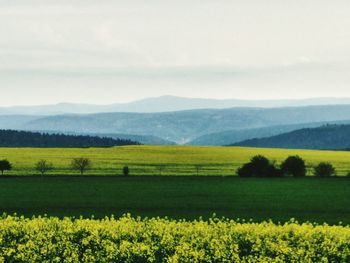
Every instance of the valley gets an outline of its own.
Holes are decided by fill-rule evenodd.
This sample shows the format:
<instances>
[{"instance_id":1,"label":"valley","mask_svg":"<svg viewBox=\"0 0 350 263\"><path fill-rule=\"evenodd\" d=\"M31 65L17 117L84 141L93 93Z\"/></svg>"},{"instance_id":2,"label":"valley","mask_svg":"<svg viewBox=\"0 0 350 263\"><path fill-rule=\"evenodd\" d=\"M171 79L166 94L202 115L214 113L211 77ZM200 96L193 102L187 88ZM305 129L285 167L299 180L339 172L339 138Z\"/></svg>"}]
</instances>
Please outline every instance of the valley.
<instances>
[{"instance_id":1,"label":"valley","mask_svg":"<svg viewBox=\"0 0 350 263\"><path fill-rule=\"evenodd\" d=\"M116 139L119 134L124 139L137 140L137 135L141 143L150 144L174 144L215 145L227 145L250 139L272 136L302 128L317 127L327 124L348 124L350 119L350 105L328 105L322 106L291 107L283 108L240 108L218 109L208 109L168 112L154 113L119 113L71 114L47 116L37 115L0 115L0 128L8 129L75 134L98 135L103 136L108 135Z\"/></svg>"}]
</instances>

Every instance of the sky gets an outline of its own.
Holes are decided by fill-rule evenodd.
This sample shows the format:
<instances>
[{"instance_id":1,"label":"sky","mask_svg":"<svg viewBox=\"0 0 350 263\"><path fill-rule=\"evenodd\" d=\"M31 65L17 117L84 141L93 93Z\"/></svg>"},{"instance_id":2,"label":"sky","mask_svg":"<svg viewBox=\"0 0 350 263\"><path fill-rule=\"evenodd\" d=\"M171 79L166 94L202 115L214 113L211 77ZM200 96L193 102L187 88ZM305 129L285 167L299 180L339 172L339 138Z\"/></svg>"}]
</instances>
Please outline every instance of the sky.
<instances>
[{"instance_id":1,"label":"sky","mask_svg":"<svg viewBox=\"0 0 350 263\"><path fill-rule=\"evenodd\" d=\"M168 95L209 98L267 99L325 97L350 97L350 1L342 0L172 0L0 0L0 106L45 104L68 102L103 104L136 100L141 98Z\"/></svg>"}]
</instances>

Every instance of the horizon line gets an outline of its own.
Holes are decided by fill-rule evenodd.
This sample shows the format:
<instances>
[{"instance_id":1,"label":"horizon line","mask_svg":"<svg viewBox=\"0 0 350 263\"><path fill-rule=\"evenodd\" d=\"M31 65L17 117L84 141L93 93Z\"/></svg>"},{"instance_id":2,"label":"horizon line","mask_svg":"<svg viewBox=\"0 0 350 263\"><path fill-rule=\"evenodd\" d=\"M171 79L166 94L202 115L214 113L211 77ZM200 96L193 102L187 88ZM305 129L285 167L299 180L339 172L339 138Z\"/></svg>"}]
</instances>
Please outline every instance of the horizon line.
<instances>
[{"instance_id":1,"label":"horizon line","mask_svg":"<svg viewBox=\"0 0 350 263\"><path fill-rule=\"evenodd\" d=\"M350 97L338 97L334 96L316 97L289 98L266 98L262 99L248 98L220 98L198 97L190 97L175 95L171 95L167 94L169 95L164 95L135 99L124 102L100 103L92 103L73 101L69 101L55 102L44 104L20 104L4 105L0 105L0 108L4 108L27 107L42 107L49 106L70 105L74 105L99 106L104 106L123 105L148 100L166 98L173 98L193 100L201 100L224 101L228 101L233 100L231 101L250 102L279 102L277 101L286 102L290 101L293 102L299 101L318 100L350 100Z\"/></svg>"}]
</instances>

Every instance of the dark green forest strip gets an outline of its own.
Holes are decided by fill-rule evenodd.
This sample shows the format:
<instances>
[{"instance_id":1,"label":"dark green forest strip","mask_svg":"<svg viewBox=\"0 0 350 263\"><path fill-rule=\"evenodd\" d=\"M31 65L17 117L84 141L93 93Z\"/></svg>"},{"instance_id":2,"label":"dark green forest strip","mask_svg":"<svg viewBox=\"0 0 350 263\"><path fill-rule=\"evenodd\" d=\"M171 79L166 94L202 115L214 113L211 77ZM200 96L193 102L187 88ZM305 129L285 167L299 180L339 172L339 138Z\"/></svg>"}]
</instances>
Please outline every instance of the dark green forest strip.
<instances>
[{"instance_id":1,"label":"dark green forest strip","mask_svg":"<svg viewBox=\"0 0 350 263\"><path fill-rule=\"evenodd\" d=\"M173 218L195 219L201 216L205 218L209 217L214 213L220 217L252 219L256 221L271 219L275 221L287 221L291 218L295 218L301 221L311 220L320 223L324 222L336 224L340 221L346 224L350 224L350 178L336 178L326 179L310 178L296 179L292 178L276 179L247 179L228 177L132 177L128 178L114 177L51 177L47 178L29 177L21 177L7 178L1 177L0 182L0 211L10 214L15 213L27 216L48 214L50 216L91 216L102 217L113 214L117 216L127 213L137 216L167 216Z\"/></svg>"},{"instance_id":2,"label":"dark green forest strip","mask_svg":"<svg viewBox=\"0 0 350 263\"><path fill-rule=\"evenodd\" d=\"M0 147L30 147L49 148L49 147L56 148L61 148L68 147L66 148L79 147L83 148L90 147L109 147L118 146L133 145L137 145L140 143L126 139L118 139L110 137L103 137L84 135L69 135L58 133L29 132L27 131L4 130L0 129Z\"/></svg>"}]
</instances>

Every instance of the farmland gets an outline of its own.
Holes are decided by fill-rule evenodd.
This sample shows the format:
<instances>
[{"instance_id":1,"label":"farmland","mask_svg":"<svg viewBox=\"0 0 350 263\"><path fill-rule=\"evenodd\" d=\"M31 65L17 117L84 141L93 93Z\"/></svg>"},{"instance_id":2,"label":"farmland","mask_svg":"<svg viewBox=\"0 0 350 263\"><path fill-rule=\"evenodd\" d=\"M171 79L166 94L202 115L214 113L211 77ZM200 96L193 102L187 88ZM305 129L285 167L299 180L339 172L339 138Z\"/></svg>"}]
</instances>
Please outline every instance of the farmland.
<instances>
[{"instance_id":1,"label":"farmland","mask_svg":"<svg viewBox=\"0 0 350 263\"><path fill-rule=\"evenodd\" d=\"M156 216L192 219L202 217L208 218L214 213L224 217L260 220L288 221L292 217L305 221L336 223L340 221L350 224L350 178L342 176L326 179L310 177L302 178L239 178L235 176L236 169L256 154L263 154L278 164L289 155L299 155L306 160L310 175L313 166L322 161L331 162L336 167L338 175L346 175L350 169L350 152L329 151L291 150L224 147L156 146L126 146L110 148L54 148L50 149L38 148L0 148L0 157L10 160L13 165L13 170L4 174L0 181L0 212L23 214L27 216L47 214L51 216L92 216L102 217L114 214L118 216L129 212L134 215L152 217ZM92 160L93 166L83 177L70 168L71 159L79 157L86 157ZM42 158L53 163L55 169L41 177L34 169L35 163ZM123 165L128 165L130 169L129 177L121 176Z\"/></svg>"},{"instance_id":2,"label":"farmland","mask_svg":"<svg viewBox=\"0 0 350 263\"><path fill-rule=\"evenodd\" d=\"M350 258L349 242L350 234L350 228L341 226L315 225L309 223L300 225L292 221L282 225L265 222L259 224L245 223L228 220L221 220L216 218L206 221L200 220L190 222L156 218L150 219L142 219L126 216L119 219L107 218L102 220L76 219L66 218L62 220L55 218L34 218L30 220L16 217L6 217L0 218L0 262L123 262L127 263L140 262L201 262L205 263L218 262L339 262L349 263Z\"/></svg>"},{"instance_id":3,"label":"farmland","mask_svg":"<svg viewBox=\"0 0 350 263\"><path fill-rule=\"evenodd\" d=\"M234 176L236 169L255 155L262 154L278 164L289 155L299 155L306 160L310 176L313 166L322 161L331 162L336 168L339 175L346 175L350 169L350 152L265 149L229 147L133 146L124 147L79 149L75 148L56 149L22 148L0 148L0 158L10 159L14 169L0 178L0 213L4 213L0 220L0 262L26 262L30 261L49 262L193 262L349 262L350 188L350 178L343 176L324 178L309 176L301 178L284 177L280 178L243 178ZM72 158L85 157L91 159L93 166L83 177L70 168ZM40 177L34 169L35 164L40 158L52 162L56 169ZM128 176L120 176L123 165L128 165L132 173ZM15 214L22 217L6 216Z\"/></svg>"},{"instance_id":4,"label":"farmland","mask_svg":"<svg viewBox=\"0 0 350 263\"><path fill-rule=\"evenodd\" d=\"M16 213L27 216L47 214L51 216L81 216L90 217L94 215L99 218L113 214L119 216L125 213L130 213L135 216L149 217L166 216L177 219L197 219L202 216L207 219L214 213L220 217L251 219L258 221L271 219L275 221L287 221L293 217L301 221L313 221L321 223L325 222L335 224L341 221L350 225L350 180L346 178L263 178L213 177L179 176L163 177L159 176L149 177L91 177L16 177L0 178L0 212L11 214Z\"/></svg>"},{"instance_id":5,"label":"farmland","mask_svg":"<svg viewBox=\"0 0 350 263\"><path fill-rule=\"evenodd\" d=\"M126 146L124 147L102 148L48 148L0 148L0 158L5 158L13 163L14 168L8 175L32 175L37 174L34 168L36 162L41 159L45 159L53 163L55 169L49 173L52 175L76 175L79 173L71 170L70 165L72 158L85 157L90 158L93 163L93 168L85 174L88 175L121 175L122 166L127 165L130 167L131 175L198 175L213 175L224 176L235 175L236 169L255 155L262 154L279 163L289 155L298 155L305 159L309 170L308 174L311 175L313 166L322 161L330 162L336 167L338 175L346 175L350 170L350 152L340 151L291 150L281 149L267 149L251 148L229 147L207 147L185 146Z\"/></svg>"}]
</instances>

